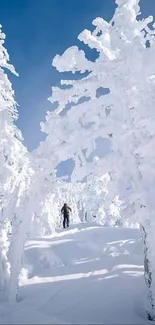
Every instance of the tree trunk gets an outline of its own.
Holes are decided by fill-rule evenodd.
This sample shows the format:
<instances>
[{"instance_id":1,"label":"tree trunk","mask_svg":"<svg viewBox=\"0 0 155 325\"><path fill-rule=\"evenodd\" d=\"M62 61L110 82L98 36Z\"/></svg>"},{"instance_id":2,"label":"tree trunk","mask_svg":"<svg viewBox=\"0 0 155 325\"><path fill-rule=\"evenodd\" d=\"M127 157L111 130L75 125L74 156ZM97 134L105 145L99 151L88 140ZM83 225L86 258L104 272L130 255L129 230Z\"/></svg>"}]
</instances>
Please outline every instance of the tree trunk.
<instances>
[{"instance_id":1,"label":"tree trunk","mask_svg":"<svg viewBox=\"0 0 155 325\"><path fill-rule=\"evenodd\" d=\"M0 291L4 292L3 293L3 300L6 300L7 298L8 291L8 287L10 276L10 266L7 255L9 245L8 238L8 233L9 227L8 223L2 221L1 223L0 221Z\"/></svg>"},{"instance_id":2,"label":"tree trunk","mask_svg":"<svg viewBox=\"0 0 155 325\"><path fill-rule=\"evenodd\" d=\"M12 233L10 247L9 253L10 257L11 270L9 288L9 300L13 302L17 300L18 296L19 282L19 276L22 266L24 251L25 244L27 237L31 220L31 214L28 208L29 204L29 200L27 196L26 195L25 201L21 204L22 208L18 211L18 215L15 215L13 220L12 229Z\"/></svg>"},{"instance_id":3,"label":"tree trunk","mask_svg":"<svg viewBox=\"0 0 155 325\"><path fill-rule=\"evenodd\" d=\"M155 271L154 269L153 271L153 264L154 262L152 254L152 248L154 251L154 247L149 247L151 246L151 242L149 236L150 233L148 229L147 231L145 226L145 228L142 226L141 228L143 237L144 249L144 275L145 281L147 288L148 303L147 304L147 311L146 309L148 319L152 321L154 321L155 319L155 304L154 289L155 285L154 283L155 279L153 278Z\"/></svg>"}]
</instances>

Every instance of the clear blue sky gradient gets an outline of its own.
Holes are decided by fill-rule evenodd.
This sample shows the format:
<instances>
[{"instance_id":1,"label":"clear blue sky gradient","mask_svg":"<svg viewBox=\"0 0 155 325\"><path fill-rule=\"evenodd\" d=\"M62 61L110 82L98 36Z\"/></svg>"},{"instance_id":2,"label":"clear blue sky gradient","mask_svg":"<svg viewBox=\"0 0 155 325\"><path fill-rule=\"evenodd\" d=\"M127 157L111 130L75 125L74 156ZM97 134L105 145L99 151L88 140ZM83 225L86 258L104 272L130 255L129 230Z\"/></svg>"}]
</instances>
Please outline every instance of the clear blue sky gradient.
<instances>
[{"instance_id":1,"label":"clear blue sky gradient","mask_svg":"<svg viewBox=\"0 0 155 325\"><path fill-rule=\"evenodd\" d=\"M0 0L0 22L7 37L6 44L10 57L11 62L15 65L16 69L20 76L11 78L17 101L19 105L19 118L17 124L21 130L24 138L24 143L30 151L37 147L40 141L44 139L45 135L40 130L40 121L45 120L46 111L51 109L51 104L46 100L51 94L51 85L59 85L60 75L52 66L52 59L57 53L62 54L67 47L74 45L81 45L77 38L78 34L85 28L92 29L91 21L96 17L100 16L108 20L112 17L115 8L115 4L114 0L11 0ZM155 0L140 0L142 16L146 16L151 14L155 16ZM87 54L93 59L93 51Z\"/></svg>"}]
</instances>

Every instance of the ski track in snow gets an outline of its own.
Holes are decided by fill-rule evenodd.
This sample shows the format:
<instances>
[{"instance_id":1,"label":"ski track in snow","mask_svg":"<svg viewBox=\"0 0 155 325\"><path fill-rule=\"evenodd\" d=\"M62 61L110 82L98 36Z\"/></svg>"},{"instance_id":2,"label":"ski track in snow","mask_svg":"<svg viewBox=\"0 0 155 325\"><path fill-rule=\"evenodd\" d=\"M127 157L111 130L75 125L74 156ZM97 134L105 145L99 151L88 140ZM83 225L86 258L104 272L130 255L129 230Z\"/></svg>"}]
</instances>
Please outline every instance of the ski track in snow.
<instances>
[{"instance_id":1,"label":"ski track in snow","mask_svg":"<svg viewBox=\"0 0 155 325\"><path fill-rule=\"evenodd\" d=\"M143 260L142 243L139 231L135 229L117 228L107 228L94 224L83 224L72 226L68 229L59 231L54 237L40 238L28 241L25 250L25 268L28 268L29 272L28 278L22 279L22 284L20 290L19 302L15 304L2 304L0 308L0 324L89 324L146 324L150 322L145 319L144 307L145 288L143 276Z\"/></svg>"}]
</instances>

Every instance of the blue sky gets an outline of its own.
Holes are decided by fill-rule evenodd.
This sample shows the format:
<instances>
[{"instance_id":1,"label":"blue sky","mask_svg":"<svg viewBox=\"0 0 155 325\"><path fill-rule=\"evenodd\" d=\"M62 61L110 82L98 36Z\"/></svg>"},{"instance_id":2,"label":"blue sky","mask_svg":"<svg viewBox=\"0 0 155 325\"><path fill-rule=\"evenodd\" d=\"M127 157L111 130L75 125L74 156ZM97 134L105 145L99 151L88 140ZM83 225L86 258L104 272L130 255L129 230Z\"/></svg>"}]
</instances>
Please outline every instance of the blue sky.
<instances>
[{"instance_id":1,"label":"blue sky","mask_svg":"<svg viewBox=\"0 0 155 325\"><path fill-rule=\"evenodd\" d=\"M30 151L34 149L45 136L40 131L40 121L45 120L46 111L51 109L51 104L47 101L47 97L51 95L51 85L58 85L60 79L60 75L52 66L52 59L57 53L62 54L67 47L78 44L77 37L80 32L85 28L91 28L91 22L96 16L101 16L108 20L112 17L115 6L114 0L12 0L0 0L0 22L7 37L6 44L10 57L11 63L13 63L20 76L18 78L11 77L16 96L16 99L19 105L19 118L17 124L21 130L24 137L24 142ZM154 0L140 0L143 17L152 14L155 16L155 9Z\"/></svg>"}]
</instances>

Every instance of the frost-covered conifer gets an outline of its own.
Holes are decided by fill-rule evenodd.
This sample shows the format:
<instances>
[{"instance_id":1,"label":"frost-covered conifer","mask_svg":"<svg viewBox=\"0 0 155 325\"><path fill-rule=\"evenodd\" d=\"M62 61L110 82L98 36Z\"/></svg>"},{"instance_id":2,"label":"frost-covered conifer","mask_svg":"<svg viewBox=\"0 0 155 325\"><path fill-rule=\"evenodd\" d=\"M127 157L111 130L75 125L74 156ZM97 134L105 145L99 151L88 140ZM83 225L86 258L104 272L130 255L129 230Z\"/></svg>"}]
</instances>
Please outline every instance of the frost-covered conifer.
<instances>
[{"instance_id":1,"label":"frost-covered conifer","mask_svg":"<svg viewBox=\"0 0 155 325\"><path fill-rule=\"evenodd\" d=\"M29 160L27 156L27 151L22 142L22 137L20 132L14 123L18 117L17 106L14 96L14 91L6 73L8 69L13 74L17 75L13 66L9 62L9 56L7 51L4 46L5 35L2 31L0 25L0 289L3 290L3 298L15 299L17 292L18 277L20 270L23 247L24 233L26 230L24 229L21 236L21 232L17 230L18 226L22 221L23 215L22 213L17 215L18 205L21 208L20 200L24 197L26 189L28 187L31 174L31 169L29 164ZM8 239L10 223L12 220L12 235L10 241L10 246L9 248ZM15 226L14 220L17 216L17 221ZM19 243L18 234L20 238L20 246ZM9 255L8 252L8 247L9 249Z\"/></svg>"},{"instance_id":2,"label":"frost-covered conifer","mask_svg":"<svg viewBox=\"0 0 155 325\"><path fill-rule=\"evenodd\" d=\"M50 99L52 103L58 103L56 112L48 112L45 123L42 123L42 131L48 133L45 143L40 146L40 152L44 157L48 157L54 165L59 161L70 159L74 159L75 165L71 180L81 180L92 172L97 175L103 175L108 172L118 192L119 197L130 206L137 217L144 233L145 261L145 277L148 290L149 304L147 310L149 319L155 319L155 278L154 255L154 240L155 224L154 220L155 202L155 160L154 155L155 133L155 99L154 95L155 89L155 63L154 59L155 47L155 26L148 27L154 18L138 19L140 13L139 0L115 0L118 6L112 19L109 23L102 18L97 18L93 21L94 31L85 30L77 37L91 49L96 49L99 57L93 62L87 59L85 53L76 46L68 48L62 56L58 55L53 59L53 64L59 72L81 73L81 79L61 80L61 87L52 87L52 95ZM105 158L87 163L90 154L96 147L96 141L99 137L108 138L111 143L111 151ZM101 88L110 89L106 95L97 96ZM71 104L71 108L66 113L67 104Z\"/></svg>"}]
</instances>

